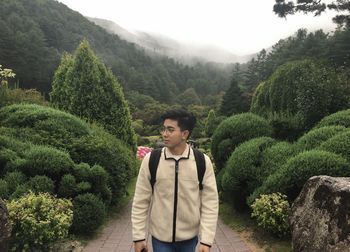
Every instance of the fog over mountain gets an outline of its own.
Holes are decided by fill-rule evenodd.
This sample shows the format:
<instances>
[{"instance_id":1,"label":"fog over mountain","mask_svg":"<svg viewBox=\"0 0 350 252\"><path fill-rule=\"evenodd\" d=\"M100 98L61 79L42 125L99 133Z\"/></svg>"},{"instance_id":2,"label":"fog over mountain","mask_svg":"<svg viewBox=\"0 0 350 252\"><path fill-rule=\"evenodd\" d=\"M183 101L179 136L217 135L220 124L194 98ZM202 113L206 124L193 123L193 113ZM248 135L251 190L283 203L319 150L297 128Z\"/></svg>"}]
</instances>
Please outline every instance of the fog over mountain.
<instances>
[{"instance_id":1,"label":"fog over mountain","mask_svg":"<svg viewBox=\"0 0 350 252\"><path fill-rule=\"evenodd\" d=\"M166 36L158 34L148 33L140 31L132 32L125 29L112 21L96 18L86 17L91 21L107 30L110 33L116 34L125 40L134 43L144 49L149 55L165 55L174 58L183 63L192 64L200 61L204 61L224 63L236 63L234 62L243 63L249 61L255 54L240 56L233 54L227 50L214 46L199 46L182 43L176 40Z\"/></svg>"}]
</instances>

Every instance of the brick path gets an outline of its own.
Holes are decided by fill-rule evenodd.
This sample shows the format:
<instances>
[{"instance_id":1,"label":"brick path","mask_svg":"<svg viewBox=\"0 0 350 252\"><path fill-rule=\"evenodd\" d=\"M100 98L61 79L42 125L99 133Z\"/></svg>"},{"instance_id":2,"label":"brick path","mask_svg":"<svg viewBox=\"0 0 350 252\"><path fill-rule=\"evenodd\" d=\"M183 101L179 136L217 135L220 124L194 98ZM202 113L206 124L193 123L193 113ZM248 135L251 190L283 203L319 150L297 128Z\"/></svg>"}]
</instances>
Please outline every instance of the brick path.
<instances>
[{"instance_id":1,"label":"brick path","mask_svg":"<svg viewBox=\"0 0 350 252\"><path fill-rule=\"evenodd\" d=\"M116 219L111 220L104 229L99 235L97 239L90 241L86 246L83 251L86 252L133 252L132 244L131 229L131 221L130 217L131 207L131 201ZM238 234L227 226L219 219L214 243L211 249L211 252L250 252L249 248L246 245L240 238ZM151 243L149 240L149 247L151 252L153 251L151 247Z\"/></svg>"}]
</instances>

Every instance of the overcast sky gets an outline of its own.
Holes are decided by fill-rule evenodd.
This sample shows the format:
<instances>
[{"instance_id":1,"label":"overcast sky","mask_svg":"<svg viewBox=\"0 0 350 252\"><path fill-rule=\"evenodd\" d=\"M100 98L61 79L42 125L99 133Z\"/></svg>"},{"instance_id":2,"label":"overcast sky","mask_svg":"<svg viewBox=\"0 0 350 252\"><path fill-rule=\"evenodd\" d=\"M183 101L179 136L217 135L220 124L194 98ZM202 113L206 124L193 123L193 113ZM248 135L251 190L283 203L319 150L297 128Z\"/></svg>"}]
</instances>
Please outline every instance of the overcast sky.
<instances>
[{"instance_id":1,"label":"overcast sky","mask_svg":"<svg viewBox=\"0 0 350 252\"><path fill-rule=\"evenodd\" d=\"M72 9L77 11L86 16L108 19L129 30L137 30L166 35L179 41L202 45L212 44L227 49L236 54L241 55L258 52L263 48L268 48L280 40L294 33L300 28L306 28L310 31L326 27L328 30L334 30L335 27L330 18L335 15L329 11L316 18L311 14L306 15L302 14L290 16L286 19L279 18L272 11L275 0L171 0L58 0Z\"/></svg>"}]
</instances>

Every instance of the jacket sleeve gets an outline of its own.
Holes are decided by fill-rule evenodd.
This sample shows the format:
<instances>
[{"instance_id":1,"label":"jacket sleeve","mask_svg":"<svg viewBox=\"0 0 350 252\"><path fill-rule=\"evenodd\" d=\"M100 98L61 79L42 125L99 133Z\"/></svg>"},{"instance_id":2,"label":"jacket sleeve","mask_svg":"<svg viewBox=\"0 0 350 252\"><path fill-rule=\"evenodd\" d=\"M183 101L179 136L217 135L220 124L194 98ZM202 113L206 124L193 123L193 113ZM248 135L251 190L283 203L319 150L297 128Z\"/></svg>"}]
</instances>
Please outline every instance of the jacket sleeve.
<instances>
[{"instance_id":1,"label":"jacket sleeve","mask_svg":"<svg viewBox=\"0 0 350 252\"><path fill-rule=\"evenodd\" d=\"M216 182L215 175L211 161L208 156L205 155L206 171L203 180L203 188L201 196L201 209L200 232L200 243L210 246L212 245L215 237L218 215L218 195Z\"/></svg>"},{"instance_id":2,"label":"jacket sleeve","mask_svg":"<svg viewBox=\"0 0 350 252\"><path fill-rule=\"evenodd\" d=\"M137 179L134 197L132 205L131 219L132 223L132 229L133 241L138 241L145 240L147 233L146 229L147 225L147 220L152 194L152 190L150 182L150 174L148 165L150 154L148 153L144 158L141 165Z\"/></svg>"}]
</instances>

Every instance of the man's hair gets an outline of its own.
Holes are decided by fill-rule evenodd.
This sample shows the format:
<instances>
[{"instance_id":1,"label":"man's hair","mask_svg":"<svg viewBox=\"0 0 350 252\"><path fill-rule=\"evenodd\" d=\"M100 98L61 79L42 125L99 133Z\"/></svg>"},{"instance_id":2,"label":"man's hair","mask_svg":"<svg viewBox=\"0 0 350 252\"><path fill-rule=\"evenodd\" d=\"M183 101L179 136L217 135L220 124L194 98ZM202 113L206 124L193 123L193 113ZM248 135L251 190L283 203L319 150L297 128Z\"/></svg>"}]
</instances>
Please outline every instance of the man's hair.
<instances>
[{"instance_id":1,"label":"man's hair","mask_svg":"<svg viewBox=\"0 0 350 252\"><path fill-rule=\"evenodd\" d=\"M194 128L196 123L196 119L192 112L191 113L185 110L181 109L173 109L165 112L161 117L162 122L163 122L167 119L169 119L177 121L178 125L182 131L187 130L191 133Z\"/></svg>"}]
</instances>

